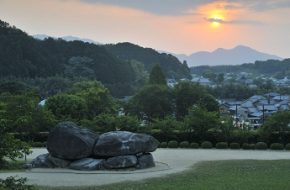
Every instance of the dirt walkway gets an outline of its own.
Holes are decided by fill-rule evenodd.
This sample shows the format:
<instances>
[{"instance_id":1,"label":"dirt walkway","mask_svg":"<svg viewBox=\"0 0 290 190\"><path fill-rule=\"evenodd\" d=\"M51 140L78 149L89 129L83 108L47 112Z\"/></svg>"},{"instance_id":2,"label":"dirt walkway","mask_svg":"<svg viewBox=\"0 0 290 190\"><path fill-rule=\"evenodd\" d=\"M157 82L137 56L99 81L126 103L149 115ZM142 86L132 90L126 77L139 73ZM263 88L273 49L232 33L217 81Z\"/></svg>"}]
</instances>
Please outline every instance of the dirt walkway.
<instances>
[{"instance_id":1,"label":"dirt walkway","mask_svg":"<svg viewBox=\"0 0 290 190\"><path fill-rule=\"evenodd\" d=\"M0 173L0 178L4 178L10 176L16 176L28 178L30 184L35 184L43 186L91 186L108 184L131 180L140 180L152 177L158 177L173 173L184 171L194 164L201 161L216 160L250 159L259 160L269 160L290 159L290 152L282 151L256 151L234 150L217 150L213 149L209 150L199 149L196 150L192 149L159 149L153 153L155 160L163 163L167 163L170 167L170 169L160 169L160 165L158 166L160 170L156 169L142 173L138 172L128 173L95 173L87 174L65 173L61 173L61 171L54 173L50 172L44 173L24 172L4 173ZM34 149L34 153L27 158L29 159L33 158L42 153L46 153L46 149Z\"/></svg>"}]
</instances>

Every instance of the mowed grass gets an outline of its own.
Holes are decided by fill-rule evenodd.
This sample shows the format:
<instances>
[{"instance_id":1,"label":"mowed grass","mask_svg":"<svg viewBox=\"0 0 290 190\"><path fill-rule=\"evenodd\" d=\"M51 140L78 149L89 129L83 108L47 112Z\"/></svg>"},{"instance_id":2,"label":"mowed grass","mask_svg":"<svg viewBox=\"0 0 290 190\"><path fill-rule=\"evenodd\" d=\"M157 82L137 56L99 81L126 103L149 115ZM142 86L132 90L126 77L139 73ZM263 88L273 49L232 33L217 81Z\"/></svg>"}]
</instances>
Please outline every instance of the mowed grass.
<instances>
[{"instance_id":1,"label":"mowed grass","mask_svg":"<svg viewBox=\"0 0 290 190\"><path fill-rule=\"evenodd\" d=\"M263 161L249 160L238 160L232 161L214 161L202 162L196 165L191 169L185 172L164 177L148 179L143 181L131 182L126 182L102 186L96 187L68 187L70 188L60 187L56 188L42 187L41 190L192 190L190 189L197 190L286 190L290 189L290 160Z\"/></svg>"}]
</instances>

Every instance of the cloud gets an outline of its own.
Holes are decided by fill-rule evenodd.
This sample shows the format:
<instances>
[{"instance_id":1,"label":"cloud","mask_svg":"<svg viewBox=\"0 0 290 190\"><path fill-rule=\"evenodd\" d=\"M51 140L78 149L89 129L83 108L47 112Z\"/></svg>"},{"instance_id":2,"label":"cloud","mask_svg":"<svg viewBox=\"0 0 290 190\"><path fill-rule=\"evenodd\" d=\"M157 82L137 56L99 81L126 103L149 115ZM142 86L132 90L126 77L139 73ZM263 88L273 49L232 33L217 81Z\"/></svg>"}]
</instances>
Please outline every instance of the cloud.
<instances>
[{"instance_id":1,"label":"cloud","mask_svg":"<svg viewBox=\"0 0 290 190\"><path fill-rule=\"evenodd\" d=\"M205 18L206 21L211 23L214 22L223 24L227 24L242 25L261 25L265 24L264 22L253 20L247 20L239 19L227 21L220 18Z\"/></svg>"},{"instance_id":2,"label":"cloud","mask_svg":"<svg viewBox=\"0 0 290 190\"><path fill-rule=\"evenodd\" d=\"M111 5L136 9L158 15L168 15L175 16L187 14L193 14L188 12L188 10L193 10L199 7L212 3L226 3L223 8L229 10L234 10L243 8L246 8L257 11L264 11L276 9L286 8L290 8L290 0L219 0L221 1L213 0L78 0L86 3L99 4L104 4Z\"/></svg>"},{"instance_id":3,"label":"cloud","mask_svg":"<svg viewBox=\"0 0 290 190\"><path fill-rule=\"evenodd\" d=\"M211 22L222 23L226 23L223 19L219 18L206 18L205 17L206 21Z\"/></svg>"},{"instance_id":4,"label":"cloud","mask_svg":"<svg viewBox=\"0 0 290 190\"><path fill-rule=\"evenodd\" d=\"M163 0L79 0L87 3L100 4L106 4L123 7L131 8L141 10L145 12L149 12L153 14L160 15L164 15L169 16L167 15L175 16L187 14L187 10L192 9L194 9L200 6L210 3L215 2L215 0ZM192 14L194 13L190 13L188 14Z\"/></svg>"},{"instance_id":5,"label":"cloud","mask_svg":"<svg viewBox=\"0 0 290 190\"><path fill-rule=\"evenodd\" d=\"M290 8L290 1L288 0L254 0L256 1L250 0L231 0L231 2L237 2L252 10L259 11L268 11L270 10ZM230 2L229 0L226 1Z\"/></svg>"},{"instance_id":6,"label":"cloud","mask_svg":"<svg viewBox=\"0 0 290 190\"><path fill-rule=\"evenodd\" d=\"M233 20L226 23L230 24L243 25L264 25L267 23L259 21L255 20L244 20L240 19L242 20L236 19L238 20Z\"/></svg>"}]
</instances>

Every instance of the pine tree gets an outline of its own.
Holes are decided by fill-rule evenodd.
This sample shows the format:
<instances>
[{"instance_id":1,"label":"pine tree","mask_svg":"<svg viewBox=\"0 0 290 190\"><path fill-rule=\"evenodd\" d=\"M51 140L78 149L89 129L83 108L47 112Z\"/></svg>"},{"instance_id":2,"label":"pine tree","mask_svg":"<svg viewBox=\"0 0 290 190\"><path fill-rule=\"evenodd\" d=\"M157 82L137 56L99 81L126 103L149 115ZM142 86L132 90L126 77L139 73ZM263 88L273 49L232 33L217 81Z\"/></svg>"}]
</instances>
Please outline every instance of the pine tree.
<instances>
[{"instance_id":1,"label":"pine tree","mask_svg":"<svg viewBox=\"0 0 290 190\"><path fill-rule=\"evenodd\" d=\"M149 84L155 85L153 84L161 85L165 85L167 84L164 73L163 72L160 66L161 65L156 64L152 69L149 77Z\"/></svg>"}]
</instances>

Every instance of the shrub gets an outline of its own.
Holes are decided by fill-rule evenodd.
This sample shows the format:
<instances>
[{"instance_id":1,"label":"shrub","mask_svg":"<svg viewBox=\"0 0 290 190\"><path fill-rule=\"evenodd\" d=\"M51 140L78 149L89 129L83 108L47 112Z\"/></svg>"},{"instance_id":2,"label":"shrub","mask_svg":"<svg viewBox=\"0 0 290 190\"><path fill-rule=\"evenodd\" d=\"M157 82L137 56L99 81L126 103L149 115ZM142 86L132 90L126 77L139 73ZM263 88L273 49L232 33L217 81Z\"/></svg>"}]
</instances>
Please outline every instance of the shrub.
<instances>
[{"instance_id":1,"label":"shrub","mask_svg":"<svg viewBox=\"0 0 290 190\"><path fill-rule=\"evenodd\" d=\"M255 144L243 143L242 145L242 149L246 150L250 150L255 149Z\"/></svg>"},{"instance_id":2,"label":"shrub","mask_svg":"<svg viewBox=\"0 0 290 190\"><path fill-rule=\"evenodd\" d=\"M178 148L178 142L174 140L173 141L169 141L168 144L168 148Z\"/></svg>"},{"instance_id":3,"label":"shrub","mask_svg":"<svg viewBox=\"0 0 290 190\"><path fill-rule=\"evenodd\" d=\"M283 150L284 148L283 144L279 143L273 143L270 145L270 149L275 150Z\"/></svg>"},{"instance_id":4,"label":"shrub","mask_svg":"<svg viewBox=\"0 0 290 190\"><path fill-rule=\"evenodd\" d=\"M189 142L187 141L182 141L181 143L180 141L179 147L182 148L189 148Z\"/></svg>"},{"instance_id":5,"label":"shrub","mask_svg":"<svg viewBox=\"0 0 290 190\"><path fill-rule=\"evenodd\" d=\"M216 148L219 149L227 149L228 147L228 146L227 142L219 142L216 144Z\"/></svg>"},{"instance_id":6,"label":"shrub","mask_svg":"<svg viewBox=\"0 0 290 190\"><path fill-rule=\"evenodd\" d=\"M238 143L230 143L230 149L240 149L240 144Z\"/></svg>"},{"instance_id":7,"label":"shrub","mask_svg":"<svg viewBox=\"0 0 290 190\"><path fill-rule=\"evenodd\" d=\"M190 148L197 149L199 148L199 144L194 142L193 142L191 143L190 144Z\"/></svg>"},{"instance_id":8,"label":"shrub","mask_svg":"<svg viewBox=\"0 0 290 190\"><path fill-rule=\"evenodd\" d=\"M288 150L290 150L290 143L289 143L285 145L285 149Z\"/></svg>"},{"instance_id":9,"label":"shrub","mask_svg":"<svg viewBox=\"0 0 290 190\"><path fill-rule=\"evenodd\" d=\"M257 144L256 142L255 149L260 150L266 150L268 147L266 143L264 142L258 142Z\"/></svg>"},{"instance_id":10,"label":"shrub","mask_svg":"<svg viewBox=\"0 0 290 190\"><path fill-rule=\"evenodd\" d=\"M254 150L255 148L255 144L250 144L250 149Z\"/></svg>"},{"instance_id":11,"label":"shrub","mask_svg":"<svg viewBox=\"0 0 290 190\"><path fill-rule=\"evenodd\" d=\"M6 180L0 179L0 189L7 190L32 190L36 189L34 187L30 185L26 185L27 179L25 178L18 178L11 176L5 179Z\"/></svg>"},{"instance_id":12,"label":"shrub","mask_svg":"<svg viewBox=\"0 0 290 190\"><path fill-rule=\"evenodd\" d=\"M167 148L167 142L162 142L159 144L159 148Z\"/></svg>"},{"instance_id":13,"label":"shrub","mask_svg":"<svg viewBox=\"0 0 290 190\"><path fill-rule=\"evenodd\" d=\"M208 141L204 141L201 145L201 148L208 149L212 148L213 147L212 143Z\"/></svg>"}]
</instances>

